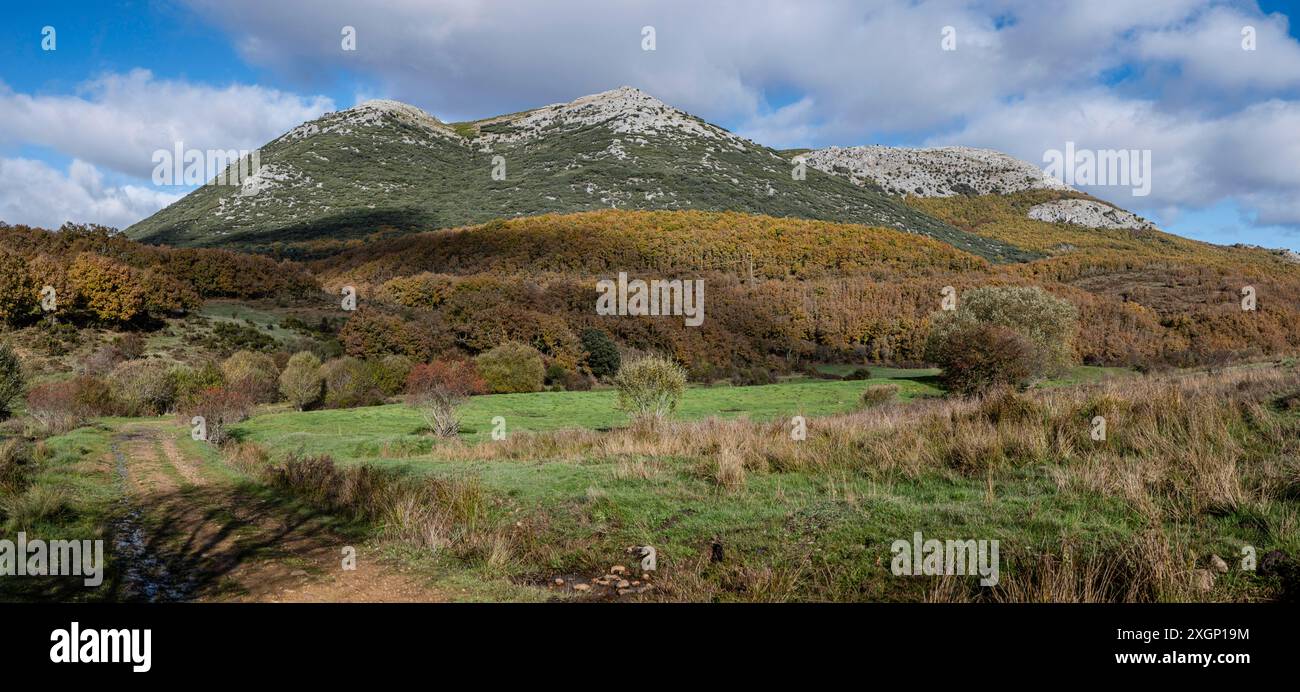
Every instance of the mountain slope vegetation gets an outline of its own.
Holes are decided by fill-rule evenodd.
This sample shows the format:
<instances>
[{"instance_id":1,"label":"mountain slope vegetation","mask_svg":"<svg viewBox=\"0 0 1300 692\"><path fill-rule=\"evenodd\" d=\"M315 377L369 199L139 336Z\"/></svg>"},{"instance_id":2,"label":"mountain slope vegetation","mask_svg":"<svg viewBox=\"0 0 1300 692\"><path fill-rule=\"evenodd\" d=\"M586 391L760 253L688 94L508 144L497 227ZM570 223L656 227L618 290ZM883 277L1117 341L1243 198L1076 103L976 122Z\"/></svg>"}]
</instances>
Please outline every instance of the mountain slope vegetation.
<instances>
[{"instance_id":1,"label":"mountain slope vegetation","mask_svg":"<svg viewBox=\"0 0 1300 692\"><path fill-rule=\"evenodd\" d=\"M437 229L538 214L606 209L731 211L884 226L936 238L968 252L996 261L1024 260L1033 256L1005 243L962 232L871 186L862 186L808 167L802 180L791 174L795 164L779 153L675 109L635 89L623 88L567 103L469 123L445 124L416 108L391 101L373 101L305 123L260 148L261 169L241 185L206 185L126 230L130 237L148 242L186 246L218 246L265 251L285 251L285 246L318 239L347 239L386 230L396 232Z\"/></svg>"}]
</instances>

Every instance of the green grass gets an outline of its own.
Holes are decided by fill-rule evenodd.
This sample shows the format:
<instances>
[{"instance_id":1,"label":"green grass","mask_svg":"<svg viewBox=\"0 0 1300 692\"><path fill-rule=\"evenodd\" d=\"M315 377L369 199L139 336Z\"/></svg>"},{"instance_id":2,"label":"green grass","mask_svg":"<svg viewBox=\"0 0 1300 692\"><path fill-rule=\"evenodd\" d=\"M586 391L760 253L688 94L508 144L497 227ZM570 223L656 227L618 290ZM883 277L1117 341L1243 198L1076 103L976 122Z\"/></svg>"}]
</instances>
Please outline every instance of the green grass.
<instances>
[{"instance_id":1,"label":"green grass","mask_svg":"<svg viewBox=\"0 0 1300 692\"><path fill-rule=\"evenodd\" d=\"M399 403L384 406L305 412L288 412L260 415L233 428L239 438L282 449L292 449L314 454L329 453L341 462L378 458L384 444L429 452L433 443L423 431L425 422L417 412ZM747 417L752 420L769 420L797 415L820 416L854 410L862 390L874 384L898 384L900 400L939 395L941 391L933 382L930 370L893 370L891 376L859 381L793 380L777 384L748 387L716 386L687 388L676 416L684 420L696 420L716 416L722 418ZM475 396L461 408L462 438L469 442L490 439L494 416L505 417L507 433L578 428L601 430L627 425L628 417L616 408L616 394L612 389L583 392L548 392Z\"/></svg>"}]
</instances>

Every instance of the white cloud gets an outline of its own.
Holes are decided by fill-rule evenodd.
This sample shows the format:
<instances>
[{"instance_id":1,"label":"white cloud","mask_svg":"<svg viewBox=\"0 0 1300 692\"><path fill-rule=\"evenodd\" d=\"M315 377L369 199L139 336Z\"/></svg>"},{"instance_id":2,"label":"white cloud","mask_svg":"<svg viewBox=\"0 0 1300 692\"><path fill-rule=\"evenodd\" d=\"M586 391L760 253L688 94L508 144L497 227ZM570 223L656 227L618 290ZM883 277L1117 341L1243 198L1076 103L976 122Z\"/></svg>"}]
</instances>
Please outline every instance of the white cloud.
<instances>
[{"instance_id":1,"label":"white cloud","mask_svg":"<svg viewBox=\"0 0 1300 692\"><path fill-rule=\"evenodd\" d=\"M124 174L147 179L153 167L151 156L156 149L172 150L177 140L194 149L253 149L303 122L335 108L331 100L322 96L306 98L274 89L245 85L213 86L156 78L147 70L138 69L125 74L108 74L83 84L76 95L33 95L17 93L0 85L0 145L37 145Z\"/></svg>"},{"instance_id":2,"label":"white cloud","mask_svg":"<svg viewBox=\"0 0 1300 692\"><path fill-rule=\"evenodd\" d=\"M1257 223L1300 225L1300 207L1295 201L1300 185L1300 138L1300 103L1273 99L1232 113L1198 119L1162 112L1153 101L1125 99L1097 88L1088 92L1042 95L973 116L963 128L930 139L926 144L937 145L958 143L999 149L1041 166L1046 150L1063 150L1069 141L1079 149L1150 149L1152 153L1151 194L1145 197L1131 197L1129 187L1092 188L1088 191L1125 206L1149 208L1206 208L1233 197L1258 212Z\"/></svg>"},{"instance_id":3,"label":"white cloud","mask_svg":"<svg viewBox=\"0 0 1300 692\"><path fill-rule=\"evenodd\" d=\"M0 158L0 219L8 223L57 228L66 222L99 224L123 228L175 201L180 195L163 192L151 187L128 185L111 186L104 183L104 176L96 167L82 160L73 160L64 173L40 161L18 158Z\"/></svg>"}]
</instances>

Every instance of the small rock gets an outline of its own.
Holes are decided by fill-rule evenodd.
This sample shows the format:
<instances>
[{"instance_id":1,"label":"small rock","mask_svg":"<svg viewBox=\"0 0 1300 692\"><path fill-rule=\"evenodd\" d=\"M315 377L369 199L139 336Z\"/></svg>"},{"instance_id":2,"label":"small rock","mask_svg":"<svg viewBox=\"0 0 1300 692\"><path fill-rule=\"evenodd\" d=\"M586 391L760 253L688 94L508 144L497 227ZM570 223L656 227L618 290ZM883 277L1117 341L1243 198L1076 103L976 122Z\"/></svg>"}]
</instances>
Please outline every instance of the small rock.
<instances>
[{"instance_id":1,"label":"small rock","mask_svg":"<svg viewBox=\"0 0 1300 692\"><path fill-rule=\"evenodd\" d=\"M630 586L629 582L625 580L621 580L617 582L616 587L621 590L626 589Z\"/></svg>"},{"instance_id":2,"label":"small rock","mask_svg":"<svg viewBox=\"0 0 1300 692\"><path fill-rule=\"evenodd\" d=\"M563 585L566 581L562 578L558 578L557 576L553 582L557 585Z\"/></svg>"},{"instance_id":3,"label":"small rock","mask_svg":"<svg viewBox=\"0 0 1300 692\"><path fill-rule=\"evenodd\" d=\"M627 572L627 568L622 565L615 565L611 568L610 572L614 574L623 574Z\"/></svg>"},{"instance_id":4,"label":"small rock","mask_svg":"<svg viewBox=\"0 0 1300 692\"><path fill-rule=\"evenodd\" d=\"M586 591L590 589L590 586L586 584L575 584L573 587L575 591Z\"/></svg>"},{"instance_id":5,"label":"small rock","mask_svg":"<svg viewBox=\"0 0 1300 692\"><path fill-rule=\"evenodd\" d=\"M291 576L307 576L308 574L306 570L299 569L291 572Z\"/></svg>"},{"instance_id":6,"label":"small rock","mask_svg":"<svg viewBox=\"0 0 1300 692\"><path fill-rule=\"evenodd\" d=\"M638 580L633 580L631 583L632 586L638 586L642 583Z\"/></svg>"},{"instance_id":7,"label":"small rock","mask_svg":"<svg viewBox=\"0 0 1300 692\"><path fill-rule=\"evenodd\" d=\"M1218 555L1212 554L1210 558L1210 566L1213 571L1220 574L1224 574L1228 572L1228 564L1220 557Z\"/></svg>"},{"instance_id":8,"label":"small rock","mask_svg":"<svg viewBox=\"0 0 1300 692\"><path fill-rule=\"evenodd\" d=\"M1192 570L1192 584L1200 591L1207 592L1213 589L1215 579L1213 574L1210 570L1202 569Z\"/></svg>"}]
</instances>

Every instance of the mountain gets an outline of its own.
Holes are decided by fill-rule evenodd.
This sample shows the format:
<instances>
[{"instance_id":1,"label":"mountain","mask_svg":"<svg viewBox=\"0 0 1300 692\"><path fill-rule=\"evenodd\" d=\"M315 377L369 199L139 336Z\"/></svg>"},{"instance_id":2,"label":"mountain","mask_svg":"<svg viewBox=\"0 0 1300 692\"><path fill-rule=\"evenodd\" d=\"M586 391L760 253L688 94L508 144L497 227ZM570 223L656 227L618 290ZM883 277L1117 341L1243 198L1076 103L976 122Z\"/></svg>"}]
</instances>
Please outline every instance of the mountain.
<instances>
[{"instance_id":1,"label":"mountain","mask_svg":"<svg viewBox=\"0 0 1300 692\"><path fill-rule=\"evenodd\" d=\"M471 122L446 124L416 107L393 101L370 101L298 126L260 149L261 170L238 186L206 185L125 231L132 239L183 246L222 246L257 250L297 243L354 238L385 230L404 232L462 226L495 219L604 209L732 211L889 227L929 236L993 261L1019 261L1037 256L1008 244L961 231L878 189L808 167L802 181L791 174L796 164L783 155L667 105L637 89L624 87L562 104ZM504 180L492 177L503 165Z\"/></svg>"},{"instance_id":2,"label":"mountain","mask_svg":"<svg viewBox=\"0 0 1300 692\"><path fill-rule=\"evenodd\" d=\"M1028 210L1027 217L1035 220L1071 224L1093 229L1154 230L1154 224L1108 202L1088 197L1050 176L1034 165L994 150L960 146L928 148L859 146L829 148L799 152L793 158L828 174L844 177L854 184L881 190L893 195L927 198L940 197L998 195L1005 196L1038 191L1057 192L1057 198L1045 201Z\"/></svg>"}]
</instances>

